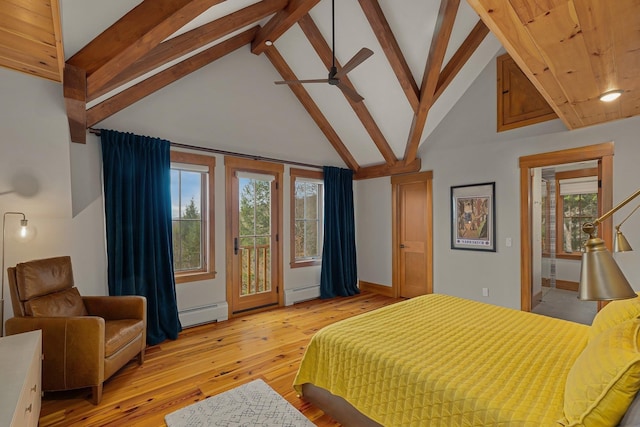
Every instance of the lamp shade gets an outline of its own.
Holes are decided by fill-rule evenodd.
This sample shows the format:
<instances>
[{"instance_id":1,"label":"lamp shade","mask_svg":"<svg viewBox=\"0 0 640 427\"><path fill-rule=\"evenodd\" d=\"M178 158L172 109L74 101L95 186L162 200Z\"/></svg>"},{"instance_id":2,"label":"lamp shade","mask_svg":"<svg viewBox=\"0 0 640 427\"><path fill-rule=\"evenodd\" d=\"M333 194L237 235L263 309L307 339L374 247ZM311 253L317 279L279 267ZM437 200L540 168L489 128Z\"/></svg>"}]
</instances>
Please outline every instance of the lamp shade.
<instances>
[{"instance_id":1,"label":"lamp shade","mask_svg":"<svg viewBox=\"0 0 640 427\"><path fill-rule=\"evenodd\" d=\"M626 238L620 230L618 229L616 232L616 234L614 242L614 252L624 252L633 251L632 247L631 246Z\"/></svg>"},{"instance_id":2,"label":"lamp shade","mask_svg":"<svg viewBox=\"0 0 640 427\"><path fill-rule=\"evenodd\" d=\"M582 256L582 260L578 298L581 300L612 300L632 298L638 297L636 293L632 288L624 275L606 247L603 240L597 237L589 239L585 245L585 251Z\"/></svg>"}]
</instances>

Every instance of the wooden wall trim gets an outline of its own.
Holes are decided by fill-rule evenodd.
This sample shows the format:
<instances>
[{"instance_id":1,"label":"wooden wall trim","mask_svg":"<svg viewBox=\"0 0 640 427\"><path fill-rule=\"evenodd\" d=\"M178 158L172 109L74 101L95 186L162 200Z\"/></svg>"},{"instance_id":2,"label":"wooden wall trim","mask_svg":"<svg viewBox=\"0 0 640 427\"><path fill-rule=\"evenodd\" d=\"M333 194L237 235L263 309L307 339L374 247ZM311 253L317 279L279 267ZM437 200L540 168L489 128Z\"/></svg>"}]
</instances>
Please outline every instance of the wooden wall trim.
<instances>
[{"instance_id":1,"label":"wooden wall trim","mask_svg":"<svg viewBox=\"0 0 640 427\"><path fill-rule=\"evenodd\" d=\"M531 297L532 287L532 269L531 260L532 254L531 209L531 173L533 168L542 167L585 161L595 160L599 161L601 189L602 196L599 205L600 213L608 212L613 206L613 162L614 142L609 142L600 144L520 157L519 161L520 169L520 227L521 249L521 311L531 311L532 305ZM613 238L612 218L608 218L598 228L607 247L611 250ZM599 302L599 309L604 305Z\"/></svg>"},{"instance_id":2,"label":"wooden wall trim","mask_svg":"<svg viewBox=\"0 0 640 427\"><path fill-rule=\"evenodd\" d=\"M362 291L370 292L378 294L389 297L394 297L393 287L374 283L360 280L359 283L359 289Z\"/></svg>"}]
</instances>

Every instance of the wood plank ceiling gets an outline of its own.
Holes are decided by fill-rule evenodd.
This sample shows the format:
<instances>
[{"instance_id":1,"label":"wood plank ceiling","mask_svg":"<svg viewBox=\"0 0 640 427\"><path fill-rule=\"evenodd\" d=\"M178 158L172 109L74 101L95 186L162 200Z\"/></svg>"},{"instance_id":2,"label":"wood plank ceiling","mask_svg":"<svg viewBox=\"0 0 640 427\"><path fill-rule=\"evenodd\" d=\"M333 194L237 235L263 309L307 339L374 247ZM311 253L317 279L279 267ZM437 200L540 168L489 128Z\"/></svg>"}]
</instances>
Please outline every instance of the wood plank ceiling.
<instances>
[{"instance_id":1,"label":"wood plank ceiling","mask_svg":"<svg viewBox=\"0 0 640 427\"><path fill-rule=\"evenodd\" d=\"M441 0L437 19L420 84L416 82L378 0L357 0L381 47L413 114L403 158L397 157L364 102L359 103L346 99L384 161L377 165L361 167L303 85L289 85L292 91L347 166L355 171L359 179L420 170L420 162L417 153L430 108L442 94L491 29L570 130L640 114L640 2L635 0L467 0L481 18L446 65L444 59L461 0ZM85 142L87 129L165 86L248 44L255 55L264 54L285 81L298 78L273 43L294 25L298 25L327 69L331 66L331 48L309 13L321 0L263 0L174 37L176 32L201 14L224 0L143 0L64 63L64 94L72 141ZM62 52L57 0L0 0L0 65L60 81ZM612 89L623 89L625 94L617 101L606 105L598 100L599 94ZM155 74L150 72L179 58L186 58ZM151 75L133 86L129 83L146 75ZM225 40L203 50L205 46L220 39ZM342 79L345 85L353 89L350 79ZM104 100L105 93L119 92ZM187 56L199 48L198 54Z\"/></svg>"},{"instance_id":2,"label":"wood plank ceiling","mask_svg":"<svg viewBox=\"0 0 640 427\"><path fill-rule=\"evenodd\" d=\"M553 108L569 129L573 129L633 116L640 114L640 1L636 0L467 0ZM599 101L600 95L611 90L625 91L617 101L606 103Z\"/></svg>"},{"instance_id":3,"label":"wood plank ceiling","mask_svg":"<svg viewBox=\"0 0 640 427\"><path fill-rule=\"evenodd\" d=\"M58 0L0 0L0 66L23 72L61 83L64 64L64 59Z\"/></svg>"}]
</instances>

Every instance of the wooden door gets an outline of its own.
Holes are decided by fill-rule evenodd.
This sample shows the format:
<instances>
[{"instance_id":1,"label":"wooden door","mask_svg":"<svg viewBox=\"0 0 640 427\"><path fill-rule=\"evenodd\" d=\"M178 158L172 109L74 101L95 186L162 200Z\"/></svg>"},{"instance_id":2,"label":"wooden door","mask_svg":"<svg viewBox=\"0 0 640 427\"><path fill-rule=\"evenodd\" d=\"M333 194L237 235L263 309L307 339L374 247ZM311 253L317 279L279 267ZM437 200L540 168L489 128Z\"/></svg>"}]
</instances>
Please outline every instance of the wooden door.
<instances>
[{"instance_id":1,"label":"wooden door","mask_svg":"<svg viewBox=\"0 0 640 427\"><path fill-rule=\"evenodd\" d=\"M278 305L280 301L281 277L281 259L282 253L280 239L281 223L280 192L282 173L282 165L265 164L257 161L226 158L225 162L227 174L227 281L228 299L231 315L243 313Z\"/></svg>"},{"instance_id":2,"label":"wooden door","mask_svg":"<svg viewBox=\"0 0 640 427\"><path fill-rule=\"evenodd\" d=\"M392 177L392 196L394 200L393 224L394 228L393 233L394 284L395 294L404 297L413 297L433 292L432 271L432 171Z\"/></svg>"}]
</instances>

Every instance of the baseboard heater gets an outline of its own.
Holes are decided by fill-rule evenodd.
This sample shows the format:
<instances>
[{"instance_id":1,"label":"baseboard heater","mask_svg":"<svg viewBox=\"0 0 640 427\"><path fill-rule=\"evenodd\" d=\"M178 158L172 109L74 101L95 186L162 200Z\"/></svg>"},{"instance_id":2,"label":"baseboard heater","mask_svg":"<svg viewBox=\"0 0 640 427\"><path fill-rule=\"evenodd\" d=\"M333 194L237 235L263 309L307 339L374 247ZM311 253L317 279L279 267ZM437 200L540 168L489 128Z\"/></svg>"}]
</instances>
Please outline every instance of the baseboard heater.
<instances>
[{"instance_id":1,"label":"baseboard heater","mask_svg":"<svg viewBox=\"0 0 640 427\"><path fill-rule=\"evenodd\" d=\"M306 287L291 289L285 291L285 305L288 306L292 305L296 303L313 299L320 297L320 285L312 285Z\"/></svg>"},{"instance_id":2,"label":"baseboard heater","mask_svg":"<svg viewBox=\"0 0 640 427\"><path fill-rule=\"evenodd\" d=\"M228 306L227 302L221 302L219 303L196 307L183 310L178 313L180 321L183 327L190 327L213 322L228 320Z\"/></svg>"}]
</instances>

